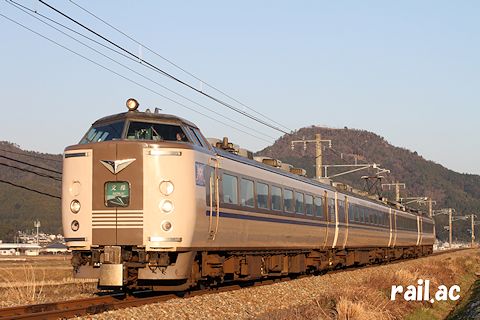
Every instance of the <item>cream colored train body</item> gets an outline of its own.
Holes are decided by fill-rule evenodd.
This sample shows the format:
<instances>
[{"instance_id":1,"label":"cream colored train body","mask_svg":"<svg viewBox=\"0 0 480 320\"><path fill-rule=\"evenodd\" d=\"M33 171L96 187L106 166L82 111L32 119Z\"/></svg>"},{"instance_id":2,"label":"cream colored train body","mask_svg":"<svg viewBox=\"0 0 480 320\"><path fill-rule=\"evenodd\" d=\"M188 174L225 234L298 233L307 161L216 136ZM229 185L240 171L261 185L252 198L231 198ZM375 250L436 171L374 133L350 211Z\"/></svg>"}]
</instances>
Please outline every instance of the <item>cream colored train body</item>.
<instances>
[{"instance_id":1,"label":"cream colored train body","mask_svg":"<svg viewBox=\"0 0 480 320\"><path fill-rule=\"evenodd\" d=\"M190 287L234 280L249 280L257 278L319 272L325 269L420 256L431 253L434 240L434 226L431 218L410 212L275 168L245 157L211 146L195 125L183 119L168 115L131 111L101 119L94 123L80 143L66 148L64 155L62 205L64 233L68 246L73 252L74 277L98 278L100 287L118 288L122 287L149 288L156 290L184 290Z\"/></svg>"}]
</instances>

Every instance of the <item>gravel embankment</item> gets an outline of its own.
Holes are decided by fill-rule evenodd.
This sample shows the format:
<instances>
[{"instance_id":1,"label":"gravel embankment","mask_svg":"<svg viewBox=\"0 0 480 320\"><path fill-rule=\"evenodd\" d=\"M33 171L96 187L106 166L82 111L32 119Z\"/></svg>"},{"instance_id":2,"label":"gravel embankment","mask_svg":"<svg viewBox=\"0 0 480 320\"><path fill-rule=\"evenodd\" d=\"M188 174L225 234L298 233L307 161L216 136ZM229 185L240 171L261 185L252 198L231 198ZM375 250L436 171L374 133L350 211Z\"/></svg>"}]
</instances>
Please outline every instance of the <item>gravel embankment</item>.
<instances>
[{"instance_id":1,"label":"gravel embankment","mask_svg":"<svg viewBox=\"0 0 480 320\"><path fill-rule=\"evenodd\" d=\"M420 302L389 301L390 288L394 284L414 284L418 278L432 279L432 283L446 283L458 281L452 274L466 274L462 270L478 267L479 257L478 250L469 250L392 264L369 268L345 271L257 287L250 287L235 291L216 293L181 299L174 299L166 302L108 312L83 319L170 319L174 320L189 319L287 319L292 317L315 319L331 318L334 313L340 318L355 319L363 318L388 319L397 319L419 307Z\"/></svg>"}]
</instances>

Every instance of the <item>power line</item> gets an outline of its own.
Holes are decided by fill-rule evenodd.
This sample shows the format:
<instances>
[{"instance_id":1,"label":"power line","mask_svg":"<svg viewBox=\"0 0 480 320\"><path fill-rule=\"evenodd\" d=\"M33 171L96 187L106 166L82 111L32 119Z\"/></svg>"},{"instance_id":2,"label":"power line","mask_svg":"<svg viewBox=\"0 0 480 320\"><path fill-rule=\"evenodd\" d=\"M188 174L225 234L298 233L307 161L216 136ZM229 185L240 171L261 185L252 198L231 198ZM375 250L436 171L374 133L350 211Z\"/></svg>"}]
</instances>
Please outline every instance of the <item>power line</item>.
<instances>
[{"instance_id":1,"label":"power line","mask_svg":"<svg viewBox=\"0 0 480 320\"><path fill-rule=\"evenodd\" d=\"M82 10L108 26L126 37L137 44L143 47L158 57L192 77L197 80L234 101L238 103L244 107L260 115L282 127L287 130L292 131L292 130L274 120L250 107L221 90L212 85L193 74L172 61L163 56L146 45L140 42L135 39L111 24L105 20L101 18L92 12L81 6L72 0L69 1Z\"/></svg>"},{"instance_id":2,"label":"power line","mask_svg":"<svg viewBox=\"0 0 480 320\"><path fill-rule=\"evenodd\" d=\"M225 106L230 109L251 119L275 130L283 133L288 135L288 132L252 115L217 98L200 90L165 71L149 62L143 59L137 55L117 44L111 40L76 20L42 0L37 0L42 4L83 28L88 31L112 45L132 56L139 60L139 62L149 65L160 73L169 78L187 87L208 98L209 98L218 103Z\"/></svg>"},{"instance_id":3,"label":"power line","mask_svg":"<svg viewBox=\"0 0 480 320\"><path fill-rule=\"evenodd\" d=\"M182 98L226 119L243 127L250 130L275 140L275 137L267 135L253 128L247 126L232 118L222 115L206 106L199 103L167 87L148 77L121 63L109 56L101 52L72 36L37 17L30 13L30 11L70 31L82 36L87 39L116 52L127 58L136 62L136 60L131 57L125 55L114 50L109 47L102 44L93 39L75 31L68 27L35 11L12 0L9 0L9 3L26 14L27 14L64 35L70 38L102 56L117 64L143 78ZM251 135L256 138L259 137ZM271 141L263 140L267 142Z\"/></svg>"},{"instance_id":4,"label":"power line","mask_svg":"<svg viewBox=\"0 0 480 320\"><path fill-rule=\"evenodd\" d=\"M37 190L33 189L23 186L7 181L3 180L0 179L0 182L3 183L20 188L33 192L43 195L58 199L61 199L61 197L47 193Z\"/></svg>"},{"instance_id":5,"label":"power line","mask_svg":"<svg viewBox=\"0 0 480 320\"><path fill-rule=\"evenodd\" d=\"M62 175L61 174L63 173L61 172L47 168L36 165L26 162L12 158L6 156L0 155L0 158L3 158L12 161L20 163L40 169L54 173ZM0 15L3 16L1 13Z\"/></svg>"},{"instance_id":6,"label":"power line","mask_svg":"<svg viewBox=\"0 0 480 320\"><path fill-rule=\"evenodd\" d=\"M0 16L8 20L46 40L94 64L126 80L155 94L160 96L169 101L201 115L212 120L217 122L230 128L246 134L263 141L269 143L271 142L258 136L253 135L248 132L228 124L224 123L220 120L203 113L188 106L172 99L144 85L121 74L91 59L63 45L56 41L51 39L16 21L0 13Z\"/></svg>"},{"instance_id":7,"label":"power line","mask_svg":"<svg viewBox=\"0 0 480 320\"><path fill-rule=\"evenodd\" d=\"M37 172L27 169L14 166L2 163L0 163L0 166L3 166L19 170L25 172L32 173L39 176L52 179L60 182L63 180L56 177L41 173Z\"/></svg>"},{"instance_id":8,"label":"power line","mask_svg":"<svg viewBox=\"0 0 480 320\"><path fill-rule=\"evenodd\" d=\"M17 152L3 149L0 149L0 151L6 152L23 156L33 158L40 159L57 162L62 162L62 160L54 159L49 158L36 155L32 155L24 153Z\"/></svg>"}]
</instances>

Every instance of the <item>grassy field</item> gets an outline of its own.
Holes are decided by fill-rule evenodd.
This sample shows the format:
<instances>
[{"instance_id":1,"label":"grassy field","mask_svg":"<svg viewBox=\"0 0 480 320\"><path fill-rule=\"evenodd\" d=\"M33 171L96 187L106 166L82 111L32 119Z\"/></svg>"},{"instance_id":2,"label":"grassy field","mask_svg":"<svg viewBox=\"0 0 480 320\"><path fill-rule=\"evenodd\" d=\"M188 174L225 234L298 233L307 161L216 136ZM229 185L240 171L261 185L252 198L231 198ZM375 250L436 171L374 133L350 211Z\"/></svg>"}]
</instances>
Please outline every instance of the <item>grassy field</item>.
<instances>
[{"instance_id":1,"label":"grassy field","mask_svg":"<svg viewBox=\"0 0 480 320\"><path fill-rule=\"evenodd\" d=\"M405 288L409 285L417 285L418 279L427 279L431 281L430 291L432 296L439 285L443 284L449 288L455 284L461 287L460 298L467 298L469 289L478 278L475 273L480 272L480 249L471 249L441 255L413 260L361 270L336 274L330 279L329 289L317 295L310 303L265 314L260 319L348 319L365 320L369 319L384 320L402 319L417 320L445 319L459 301L437 301L433 303L425 301L405 301L402 295L398 295L395 301L390 300L392 285L401 285Z\"/></svg>"},{"instance_id":2,"label":"grassy field","mask_svg":"<svg viewBox=\"0 0 480 320\"><path fill-rule=\"evenodd\" d=\"M72 268L70 265L70 256L51 256L17 257L0 257L0 307L67 300L72 299L92 296L96 289L96 282L89 280L83 281L79 281L72 278Z\"/></svg>"}]
</instances>

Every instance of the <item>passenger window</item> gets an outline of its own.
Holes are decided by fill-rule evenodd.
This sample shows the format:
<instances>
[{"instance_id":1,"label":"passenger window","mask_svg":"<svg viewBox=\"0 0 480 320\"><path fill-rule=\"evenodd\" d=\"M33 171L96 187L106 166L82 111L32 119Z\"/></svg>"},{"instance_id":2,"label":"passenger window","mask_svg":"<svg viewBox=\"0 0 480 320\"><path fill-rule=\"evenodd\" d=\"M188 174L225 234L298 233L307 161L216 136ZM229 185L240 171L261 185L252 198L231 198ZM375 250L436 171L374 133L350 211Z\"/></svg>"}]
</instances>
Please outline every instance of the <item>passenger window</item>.
<instances>
[{"instance_id":1,"label":"passenger window","mask_svg":"<svg viewBox=\"0 0 480 320\"><path fill-rule=\"evenodd\" d=\"M273 185L271 189L272 197L272 209L281 211L282 209L282 193L281 188L274 186Z\"/></svg>"},{"instance_id":2,"label":"passenger window","mask_svg":"<svg viewBox=\"0 0 480 320\"><path fill-rule=\"evenodd\" d=\"M330 222L334 222L336 221L335 212L335 199L331 198L329 198L328 203L329 221Z\"/></svg>"},{"instance_id":3,"label":"passenger window","mask_svg":"<svg viewBox=\"0 0 480 320\"><path fill-rule=\"evenodd\" d=\"M350 204L348 207L348 213L349 221L354 221L355 218L354 213L354 209L353 205Z\"/></svg>"},{"instance_id":4,"label":"passenger window","mask_svg":"<svg viewBox=\"0 0 480 320\"><path fill-rule=\"evenodd\" d=\"M267 209L269 208L268 203L268 193L269 186L266 184L262 183L258 183L256 184L257 192L257 204L258 208L263 208Z\"/></svg>"},{"instance_id":5,"label":"passenger window","mask_svg":"<svg viewBox=\"0 0 480 320\"><path fill-rule=\"evenodd\" d=\"M307 216L313 216L313 196L309 195L305 195L305 211Z\"/></svg>"},{"instance_id":6,"label":"passenger window","mask_svg":"<svg viewBox=\"0 0 480 320\"><path fill-rule=\"evenodd\" d=\"M301 193L295 192L295 209L296 213L301 214L305 213L304 212L304 197L303 193Z\"/></svg>"},{"instance_id":7,"label":"passenger window","mask_svg":"<svg viewBox=\"0 0 480 320\"><path fill-rule=\"evenodd\" d=\"M227 204L238 204L238 182L237 177L226 174L223 174L222 184L223 198L223 202Z\"/></svg>"},{"instance_id":8,"label":"passenger window","mask_svg":"<svg viewBox=\"0 0 480 320\"><path fill-rule=\"evenodd\" d=\"M314 202L315 216L317 217L322 218L324 217L323 212L323 198L314 197Z\"/></svg>"},{"instance_id":9,"label":"passenger window","mask_svg":"<svg viewBox=\"0 0 480 320\"><path fill-rule=\"evenodd\" d=\"M244 206L250 207L254 207L255 206L254 201L254 185L253 181L241 178L241 183L240 189L241 195L241 204Z\"/></svg>"},{"instance_id":10,"label":"passenger window","mask_svg":"<svg viewBox=\"0 0 480 320\"><path fill-rule=\"evenodd\" d=\"M339 200L337 201L338 211L338 218L340 222L345 222L345 202L343 200Z\"/></svg>"},{"instance_id":11,"label":"passenger window","mask_svg":"<svg viewBox=\"0 0 480 320\"><path fill-rule=\"evenodd\" d=\"M284 201L285 211L288 212L292 212L294 211L293 192L293 191L288 189L284 189Z\"/></svg>"}]
</instances>

